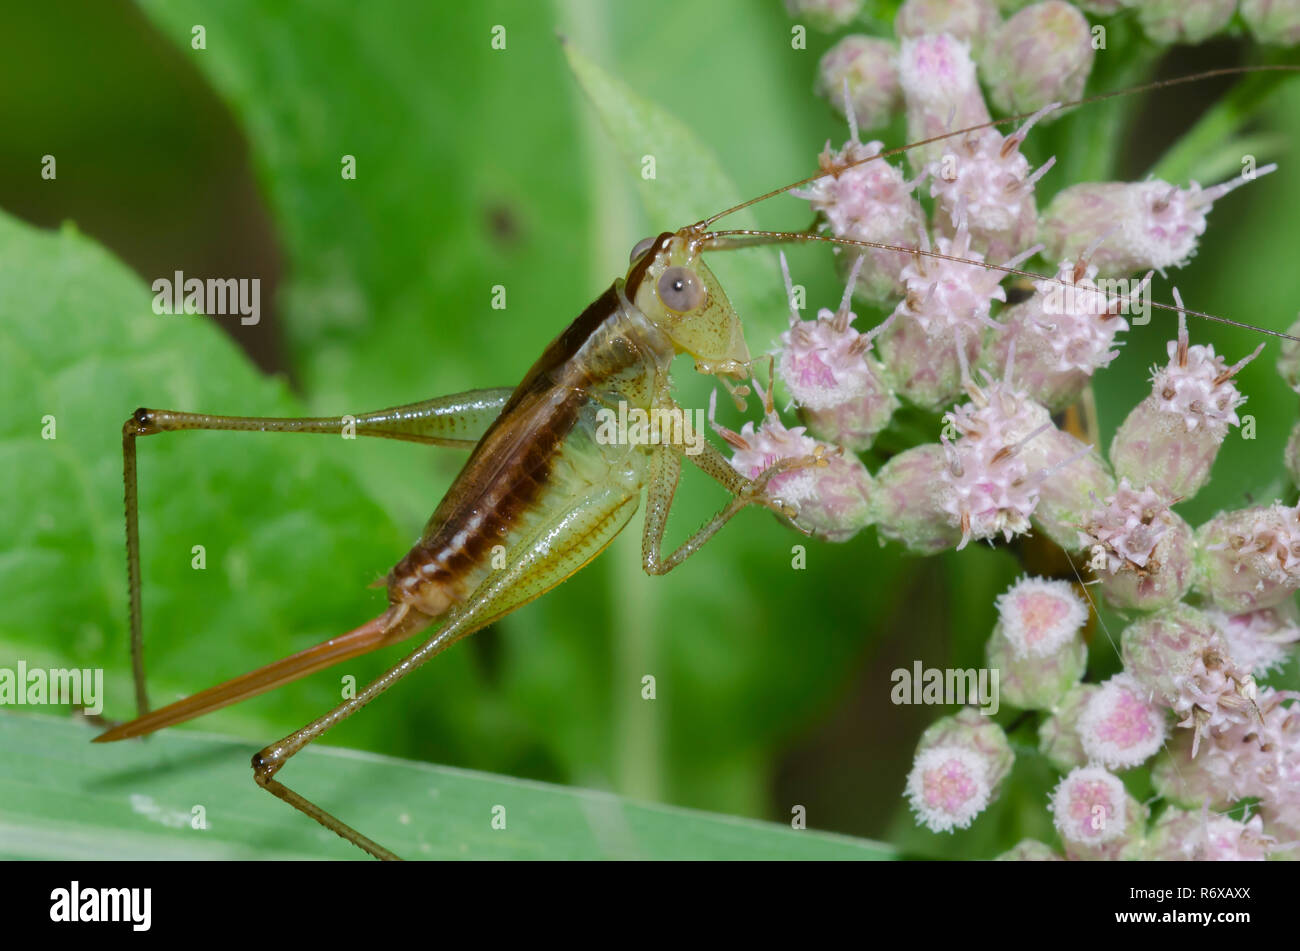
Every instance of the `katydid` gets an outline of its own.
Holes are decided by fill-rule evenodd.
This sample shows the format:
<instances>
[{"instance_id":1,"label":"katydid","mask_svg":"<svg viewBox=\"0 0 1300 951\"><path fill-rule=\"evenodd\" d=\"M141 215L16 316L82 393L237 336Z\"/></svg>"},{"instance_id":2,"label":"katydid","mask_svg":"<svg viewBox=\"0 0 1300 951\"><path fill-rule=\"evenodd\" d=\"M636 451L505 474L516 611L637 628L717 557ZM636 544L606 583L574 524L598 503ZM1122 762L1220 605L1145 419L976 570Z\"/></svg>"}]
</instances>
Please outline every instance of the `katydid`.
<instances>
[{"instance_id":1,"label":"katydid","mask_svg":"<svg viewBox=\"0 0 1300 951\"><path fill-rule=\"evenodd\" d=\"M633 518L646 494L641 553L645 571L663 575L689 558L743 508L764 506L799 528L798 512L768 489L773 477L793 468L826 464L820 453L777 463L750 480L707 440L698 454L671 440L639 445L598 439L598 412L621 404L648 412L681 413L670 392L669 365L681 353L694 358L696 371L716 377L740 398L754 366L739 317L703 257L710 251L773 243L820 242L851 249L873 248L957 262L1060 284L1060 280L1016 267L977 262L922 248L840 238L823 233L713 229L713 224L732 212L830 175L925 144L1028 118L1014 116L962 129L833 167L689 225L640 241L632 251L630 266L553 341L516 387L479 390L352 416L292 419L223 416L140 408L124 423L123 440L130 626L138 717L98 736L97 743L137 737L221 708L343 661L430 631L412 652L355 696L252 757L256 783L378 859L398 857L276 779L288 759L440 652L545 593L593 560ZM361 435L469 450L469 458L414 545L387 575L388 608L377 617L339 636L152 712L145 693L135 442L142 436L187 430L336 434L350 424ZM721 484L731 501L672 552L662 542L684 459ZM1247 69L1215 71L1140 88L1148 89ZM1157 303L1156 307L1249 327L1220 317ZM1121 93L1109 93L1062 106L1078 105Z\"/></svg>"}]
</instances>

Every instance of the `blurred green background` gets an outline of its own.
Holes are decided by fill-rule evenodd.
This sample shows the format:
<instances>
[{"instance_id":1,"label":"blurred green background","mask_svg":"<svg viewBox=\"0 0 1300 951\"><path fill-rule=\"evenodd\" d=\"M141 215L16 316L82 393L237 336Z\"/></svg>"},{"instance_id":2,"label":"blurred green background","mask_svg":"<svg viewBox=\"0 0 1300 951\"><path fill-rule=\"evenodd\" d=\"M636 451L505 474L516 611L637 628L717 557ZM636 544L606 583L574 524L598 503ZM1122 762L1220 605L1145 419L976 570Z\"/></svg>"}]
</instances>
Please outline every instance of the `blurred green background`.
<instances>
[{"instance_id":1,"label":"blurred green background","mask_svg":"<svg viewBox=\"0 0 1300 951\"><path fill-rule=\"evenodd\" d=\"M807 50L791 49L789 20L778 0L429 4L418 1L81 1L10 7L0 45L0 209L0 315L6 416L0 458L7 515L0 530L0 661L105 667L111 718L131 714L122 542L120 424L137 405L242 414L352 413L478 387L513 384L552 337L620 273L636 240L810 173L824 141L845 139L843 124L811 92L817 59L836 38L810 31ZM328 743L786 823L800 804L812 827L889 840L913 856L990 857L1027 834L1052 839L1044 798L1054 776L1026 747L1007 795L967 832L941 838L915 829L900 795L916 738L941 710L890 705L890 670L905 665L979 667L996 596L1023 569L1011 552L984 547L919 562L865 533L843 546L802 539L762 512L746 512L678 572L652 580L639 569L639 531L628 530L603 557L560 588L442 657L328 736ZM164 703L357 625L383 607L383 592L365 589L403 555L461 463L457 453L385 442L195 433L140 443L146 632L153 700ZM1059 156L1039 195L1083 179L1141 177L1205 114L1228 130L1210 145L1165 157L1166 168L1207 182L1236 173L1243 150L1283 169L1221 203L1192 265L1174 276L1189 306L1284 330L1300 302L1296 257L1300 179L1290 168L1300 127L1300 85L1225 108L1222 82L1111 102L1034 130L1028 150L1036 161ZM1287 492L1279 461L1296 400L1272 369L1277 343L1240 376L1258 438L1229 437L1211 486L1183 507L1194 523L1222 508ZM641 97L676 117L710 151L735 191L666 150L652 184L639 181L640 160L607 133L566 63L557 33ZM367 681L399 656L388 650L208 717L199 726L265 744L338 703L340 675ZM1163 54L1117 18L1089 91L1261 58L1245 40ZM146 283L173 273L262 278L262 321L153 315ZM768 348L785 320L774 254L714 261L757 353ZM1173 332L1158 312L1095 387L1105 436L1147 390L1147 371ZM813 307L833 306L840 292L825 249L795 248L790 262ZM674 520L678 538L724 501L718 489L690 472ZM1194 324L1191 334L1237 360L1259 341L1232 328ZM756 210L766 226L804 227L808 206L787 197ZM703 407L709 388L681 367L682 402ZM1119 663L1104 640L1093 649L1093 670L1104 675ZM887 33L893 5L881 3L863 28ZM58 440L39 439L43 416L56 416ZM205 545L207 570L191 570L192 546ZM807 546L807 569L792 569L792 545ZM507 287L507 309L490 308L493 285ZM357 180L340 177L342 156L356 156ZM506 26L506 50L490 48L492 26ZM57 158L57 179L40 178L45 154ZM643 676L656 677L657 699L641 699ZM206 49L191 47L194 25L203 25Z\"/></svg>"}]
</instances>

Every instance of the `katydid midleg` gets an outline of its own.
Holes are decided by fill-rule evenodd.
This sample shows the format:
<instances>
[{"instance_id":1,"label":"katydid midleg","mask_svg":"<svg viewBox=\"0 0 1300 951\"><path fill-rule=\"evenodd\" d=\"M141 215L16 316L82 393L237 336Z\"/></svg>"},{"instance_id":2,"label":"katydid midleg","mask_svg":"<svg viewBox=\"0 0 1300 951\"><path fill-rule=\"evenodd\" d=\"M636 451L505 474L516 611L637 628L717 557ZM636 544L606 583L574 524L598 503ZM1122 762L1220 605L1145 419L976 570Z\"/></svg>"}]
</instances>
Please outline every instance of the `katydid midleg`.
<instances>
[{"instance_id":1,"label":"katydid midleg","mask_svg":"<svg viewBox=\"0 0 1300 951\"><path fill-rule=\"evenodd\" d=\"M682 438L643 442L599 438L599 411L625 405L668 420L683 418L670 390L669 365L681 353L742 398L754 364L740 318L702 257L708 252L770 243L819 242L856 250L871 248L951 261L1062 285L1056 278L1009 266L973 261L924 248L855 240L814 232L714 230L714 224L728 214L821 178L925 144L1028 118L1014 115L820 170L817 174L678 229L637 243L626 275L617 279L554 340L516 387L474 391L374 412L335 417L290 419L225 416L140 408L125 422L123 434L130 627L138 717L98 736L97 743L138 737L246 699L334 664L433 630L411 653L356 695L252 757L256 783L378 859L398 857L280 782L276 776L293 755L440 652L548 591L594 559L633 518L645 493L642 564L652 576L669 572L697 551L738 512L751 505L766 507L799 528L799 512L768 489L774 476L793 468L826 464L820 453L776 463L750 480L708 442L690 452ZM387 575L388 608L377 617L339 636L152 712L145 691L135 442L142 436L189 430L338 434L348 425L361 435L470 450L470 456L413 547ZM671 552L662 545L684 458L720 484L731 498L718 513ZM1250 327L1213 315L1155 302L1154 307ZM1244 67L1154 84L1145 89L1235 72ZM1061 109L1092 102L1101 96L1065 104Z\"/></svg>"}]
</instances>

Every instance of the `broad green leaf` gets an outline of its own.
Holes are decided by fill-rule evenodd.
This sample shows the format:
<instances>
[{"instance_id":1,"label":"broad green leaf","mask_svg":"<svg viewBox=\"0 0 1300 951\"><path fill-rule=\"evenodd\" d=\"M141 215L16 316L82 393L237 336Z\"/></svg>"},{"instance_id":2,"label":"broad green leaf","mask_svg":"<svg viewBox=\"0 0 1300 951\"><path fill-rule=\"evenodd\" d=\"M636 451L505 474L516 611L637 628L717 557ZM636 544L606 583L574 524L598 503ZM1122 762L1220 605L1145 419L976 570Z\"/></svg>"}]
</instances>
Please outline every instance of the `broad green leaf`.
<instances>
[{"instance_id":1,"label":"broad green leaf","mask_svg":"<svg viewBox=\"0 0 1300 951\"><path fill-rule=\"evenodd\" d=\"M70 719L2 713L0 723L0 857L8 859L362 859L365 854L259 789L251 779L249 743L206 733L168 733L144 742L92 745L93 730ZM892 858L892 851L881 843L621 799L612 795L329 748L310 748L294 758L280 778L407 859L532 859L875 860Z\"/></svg>"},{"instance_id":2,"label":"broad green leaf","mask_svg":"<svg viewBox=\"0 0 1300 951\"><path fill-rule=\"evenodd\" d=\"M0 665L12 668L17 661L108 669L109 716L125 717L131 710L127 633L121 426L138 405L260 415L302 414L281 382L263 377L206 317L156 315L150 290L131 272L73 229L45 233L0 214L0 383L8 412L0 428L4 496L10 511L0 563ZM388 569L406 541L387 514L360 486L352 468L360 440L226 433L185 433L154 436L138 442L146 651L154 701L168 701L355 626L384 607L382 595L364 588ZM311 708L321 712L339 701L338 675L323 675L216 716L208 722L263 732L287 730ZM379 671L382 661L374 658L348 668L358 678ZM354 740L383 733L376 724L350 733Z\"/></svg>"}]
</instances>

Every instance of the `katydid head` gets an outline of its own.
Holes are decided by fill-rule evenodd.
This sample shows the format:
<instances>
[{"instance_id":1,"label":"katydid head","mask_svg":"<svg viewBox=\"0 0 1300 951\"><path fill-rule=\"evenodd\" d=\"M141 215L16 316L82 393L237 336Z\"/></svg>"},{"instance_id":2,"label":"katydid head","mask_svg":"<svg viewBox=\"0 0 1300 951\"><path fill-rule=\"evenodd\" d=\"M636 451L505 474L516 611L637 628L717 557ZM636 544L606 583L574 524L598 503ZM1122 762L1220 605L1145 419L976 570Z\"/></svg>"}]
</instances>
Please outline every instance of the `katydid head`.
<instances>
[{"instance_id":1,"label":"katydid head","mask_svg":"<svg viewBox=\"0 0 1300 951\"><path fill-rule=\"evenodd\" d=\"M703 261L701 241L693 228L640 241L633 250L631 266L626 279L626 292L629 300L669 338L677 352L693 356L698 372L743 380L748 376L751 359L744 337L742 324L716 277Z\"/></svg>"}]
</instances>

